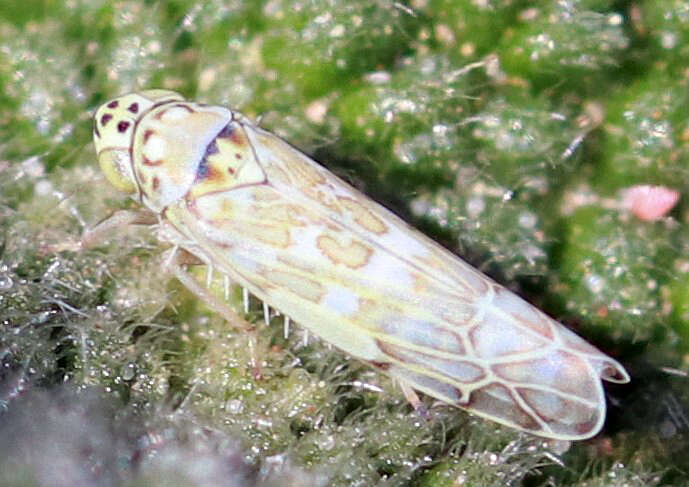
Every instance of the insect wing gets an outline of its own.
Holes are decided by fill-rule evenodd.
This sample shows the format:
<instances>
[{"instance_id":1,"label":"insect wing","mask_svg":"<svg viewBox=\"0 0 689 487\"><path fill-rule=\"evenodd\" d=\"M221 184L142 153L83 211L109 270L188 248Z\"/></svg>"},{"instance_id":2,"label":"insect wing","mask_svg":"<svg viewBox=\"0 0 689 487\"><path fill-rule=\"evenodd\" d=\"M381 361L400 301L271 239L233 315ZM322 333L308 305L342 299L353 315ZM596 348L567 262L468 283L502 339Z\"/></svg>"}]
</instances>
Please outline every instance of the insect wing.
<instances>
[{"instance_id":1,"label":"insect wing","mask_svg":"<svg viewBox=\"0 0 689 487\"><path fill-rule=\"evenodd\" d=\"M354 356L373 363L415 389L494 421L542 436L563 439L580 439L592 436L600 429L606 412L601 378L622 383L629 379L621 366L574 334L406 224L388 210L370 200L277 137L242 120L241 137L214 156L230 165L239 155L252 157L260 169L245 166L252 183L204 192L167 208L165 216L192 244L185 247L312 332Z\"/></svg>"}]
</instances>

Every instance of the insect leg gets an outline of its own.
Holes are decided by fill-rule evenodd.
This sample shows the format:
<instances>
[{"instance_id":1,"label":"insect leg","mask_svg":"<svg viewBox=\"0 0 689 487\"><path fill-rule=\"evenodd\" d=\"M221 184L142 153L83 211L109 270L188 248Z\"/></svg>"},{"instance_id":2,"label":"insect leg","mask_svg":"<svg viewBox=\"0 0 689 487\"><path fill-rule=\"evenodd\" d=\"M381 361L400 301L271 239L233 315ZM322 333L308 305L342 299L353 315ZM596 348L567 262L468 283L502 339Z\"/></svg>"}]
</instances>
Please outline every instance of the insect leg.
<instances>
[{"instance_id":1,"label":"insect leg","mask_svg":"<svg viewBox=\"0 0 689 487\"><path fill-rule=\"evenodd\" d=\"M212 284L213 278L213 269L212 265L207 265L206 285L206 288L210 288Z\"/></svg>"},{"instance_id":2,"label":"insect leg","mask_svg":"<svg viewBox=\"0 0 689 487\"><path fill-rule=\"evenodd\" d=\"M283 327L283 335L285 339L289 339L290 318L288 316L284 316Z\"/></svg>"},{"instance_id":3,"label":"insect leg","mask_svg":"<svg viewBox=\"0 0 689 487\"><path fill-rule=\"evenodd\" d=\"M270 324L270 309L269 305L265 302L263 302L263 308L264 320L267 326L268 325Z\"/></svg>"},{"instance_id":4,"label":"insect leg","mask_svg":"<svg viewBox=\"0 0 689 487\"><path fill-rule=\"evenodd\" d=\"M191 254L183 250L176 249L172 249L166 253L163 259L166 268L171 273L193 294L213 310L218 313L234 328L245 331L251 331L253 328L239 315L229 306L221 300L215 297L209 290L198 283L182 266L203 263ZM174 255L168 255L171 251Z\"/></svg>"},{"instance_id":5,"label":"insect leg","mask_svg":"<svg viewBox=\"0 0 689 487\"><path fill-rule=\"evenodd\" d=\"M405 397L417 413L419 413L423 418L428 419L429 417L429 413L427 408L422 402L417 394L411 386L405 382L398 380L398 383Z\"/></svg>"},{"instance_id":6,"label":"insect leg","mask_svg":"<svg viewBox=\"0 0 689 487\"><path fill-rule=\"evenodd\" d=\"M46 246L43 250L47 253L54 253L64 251L78 251L92 247L104 242L109 234L118 229L134 224L149 225L156 224L158 221L156 214L148 210L140 210L136 211L124 210L120 210L110 216L84 232L80 240L76 241L70 241Z\"/></svg>"},{"instance_id":7,"label":"insect leg","mask_svg":"<svg viewBox=\"0 0 689 487\"><path fill-rule=\"evenodd\" d=\"M225 275L223 275L223 285L224 297L227 302L229 300L230 292L230 280L229 276Z\"/></svg>"},{"instance_id":8,"label":"insect leg","mask_svg":"<svg viewBox=\"0 0 689 487\"><path fill-rule=\"evenodd\" d=\"M250 357L251 365L257 378L261 374L255 353L256 349L256 339L255 328L247 322L229 306L210 292L209 288L203 286L182 267L186 265L201 265L205 263L197 257L186 250L173 247L163 255L164 268L171 273L193 294L215 312L219 314L229 323L232 328L246 332L249 339ZM229 289L229 280L227 285Z\"/></svg>"}]
</instances>

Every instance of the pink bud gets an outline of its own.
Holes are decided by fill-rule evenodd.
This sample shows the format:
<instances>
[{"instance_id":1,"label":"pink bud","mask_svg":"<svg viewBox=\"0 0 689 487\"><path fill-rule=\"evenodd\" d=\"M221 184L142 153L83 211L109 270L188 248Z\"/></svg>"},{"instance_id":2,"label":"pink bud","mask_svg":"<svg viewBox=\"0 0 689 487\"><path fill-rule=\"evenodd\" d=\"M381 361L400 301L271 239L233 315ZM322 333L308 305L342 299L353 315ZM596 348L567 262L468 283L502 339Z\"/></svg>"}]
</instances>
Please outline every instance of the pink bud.
<instances>
[{"instance_id":1,"label":"pink bud","mask_svg":"<svg viewBox=\"0 0 689 487\"><path fill-rule=\"evenodd\" d=\"M680 196L679 191L664 186L636 185L621 191L621 203L623 207L629 210L639 219L645 221L655 221L661 218L671 211L678 201Z\"/></svg>"}]
</instances>

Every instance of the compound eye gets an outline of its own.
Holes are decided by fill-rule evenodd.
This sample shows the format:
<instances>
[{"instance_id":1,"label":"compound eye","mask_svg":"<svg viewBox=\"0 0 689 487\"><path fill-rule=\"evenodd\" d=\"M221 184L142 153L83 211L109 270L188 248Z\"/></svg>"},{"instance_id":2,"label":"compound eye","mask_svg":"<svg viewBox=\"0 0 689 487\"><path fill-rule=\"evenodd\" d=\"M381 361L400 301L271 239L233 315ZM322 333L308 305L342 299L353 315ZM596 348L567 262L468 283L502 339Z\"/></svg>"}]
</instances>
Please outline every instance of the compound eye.
<instances>
[{"instance_id":1,"label":"compound eye","mask_svg":"<svg viewBox=\"0 0 689 487\"><path fill-rule=\"evenodd\" d=\"M137 187L132 173L131 164L131 159L129 151L124 149L112 149L101 151L98 155L98 162L104 174L109 182L116 188L124 193L131 194L137 191Z\"/></svg>"},{"instance_id":2,"label":"compound eye","mask_svg":"<svg viewBox=\"0 0 689 487\"><path fill-rule=\"evenodd\" d=\"M136 185L132 170L130 150L133 142L133 134L139 110L138 101L119 98L106 103L99 108L94 117L93 134L99 165L107 178L116 188L127 193L136 193Z\"/></svg>"}]
</instances>

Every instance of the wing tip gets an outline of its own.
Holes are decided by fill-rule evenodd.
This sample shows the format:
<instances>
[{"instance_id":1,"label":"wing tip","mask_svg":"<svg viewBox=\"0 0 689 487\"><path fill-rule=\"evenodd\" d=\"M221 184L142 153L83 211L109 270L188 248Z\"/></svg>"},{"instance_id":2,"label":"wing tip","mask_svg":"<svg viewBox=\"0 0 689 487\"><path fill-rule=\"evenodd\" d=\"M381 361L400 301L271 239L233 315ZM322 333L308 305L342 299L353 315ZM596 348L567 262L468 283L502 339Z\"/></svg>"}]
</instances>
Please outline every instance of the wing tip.
<instances>
[{"instance_id":1,"label":"wing tip","mask_svg":"<svg viewBox=\"0 0 689 487\"><path fill-rule=\"evenodd\" d=\"M597 365L599 376L604 380L609 382L622 384L630 382L631 378L629 374L621 364L613 359L607 357Z\"/></svg>"}]
</instances>

